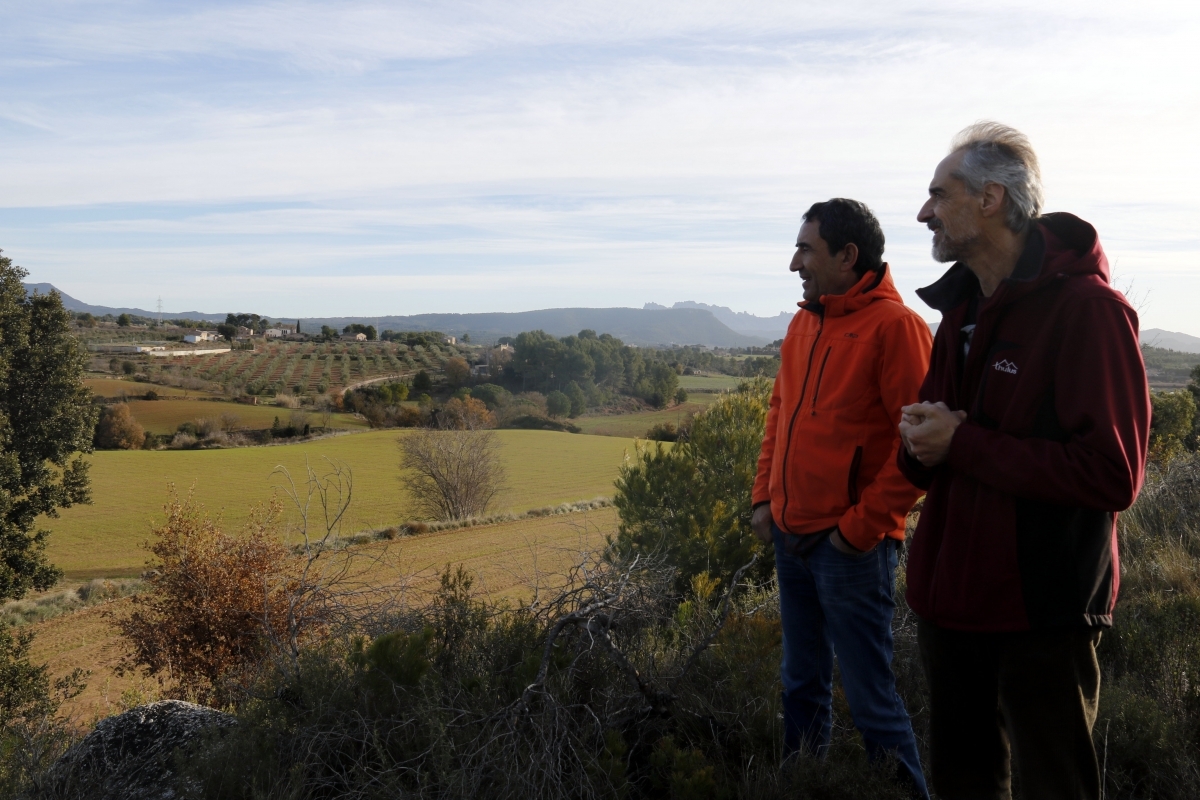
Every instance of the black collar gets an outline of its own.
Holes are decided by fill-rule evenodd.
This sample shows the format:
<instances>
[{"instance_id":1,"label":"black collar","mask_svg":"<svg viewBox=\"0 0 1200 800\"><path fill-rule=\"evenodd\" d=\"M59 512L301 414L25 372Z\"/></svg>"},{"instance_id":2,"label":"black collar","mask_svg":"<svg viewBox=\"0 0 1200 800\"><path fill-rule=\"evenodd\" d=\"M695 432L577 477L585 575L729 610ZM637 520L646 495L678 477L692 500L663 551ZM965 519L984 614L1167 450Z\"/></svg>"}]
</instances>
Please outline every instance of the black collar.
<instances>
[{"instance_id":1,"label":"black collar","mask_svg":"<svg viewBox=\"0 0 1200 800\"><path fill-rule=\"evenodd\" d=\"M980 286L977 276L962 262L957 262L932 285L916 290L917 295L929 306L944 313L954 308L980 292ZM1032 223L1021 255L1010 277L1005 281L1022 282L1032 281L1040 274L1045 254L1045 240L1038 223Z\"/></svg>"}]
</instances>

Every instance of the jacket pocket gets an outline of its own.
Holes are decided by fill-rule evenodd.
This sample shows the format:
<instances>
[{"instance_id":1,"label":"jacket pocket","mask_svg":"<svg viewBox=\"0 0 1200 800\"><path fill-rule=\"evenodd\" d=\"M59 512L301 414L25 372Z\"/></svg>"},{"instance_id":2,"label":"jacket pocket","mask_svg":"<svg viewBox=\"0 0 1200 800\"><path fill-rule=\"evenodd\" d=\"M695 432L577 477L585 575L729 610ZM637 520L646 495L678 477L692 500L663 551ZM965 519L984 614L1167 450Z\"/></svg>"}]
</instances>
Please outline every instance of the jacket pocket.
<instances>
[{"instance_id":1,"label":"jacket pocket","mask_svg":"<svg viewBox=\"0 0 1200 800\"><path fill-rule=\"evenodd\" d=\"M863 446L856 446L851 463L848 476L848 495L851 505L856 505L859 499L859 493L857 485L857 480L863 454Z\"/></svg>"}]
</instances>

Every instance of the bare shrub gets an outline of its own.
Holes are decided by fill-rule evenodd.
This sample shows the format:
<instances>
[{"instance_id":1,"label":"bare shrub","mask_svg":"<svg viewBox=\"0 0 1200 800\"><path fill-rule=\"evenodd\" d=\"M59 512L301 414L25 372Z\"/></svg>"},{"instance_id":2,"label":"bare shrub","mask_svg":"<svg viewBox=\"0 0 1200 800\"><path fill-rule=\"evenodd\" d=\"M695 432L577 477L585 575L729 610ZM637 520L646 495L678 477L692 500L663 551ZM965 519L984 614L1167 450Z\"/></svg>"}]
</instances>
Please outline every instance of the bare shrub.
<instances>
[{"instance_id":1,"label":"bare shrub","mask_svg":"<svg viewBox=\"0 0 1200 800\"><path fill-rule=\"evenodd\" d=\"M227 433L231 433L237 430L240 426L241 421L239 416L230 412L223 412L219 418L219 423L222 430Z\"/></svg>"},{"instance_id":2,"label":"bare shrub","mask_svg":"<svg viewBox=\"0 0 1200 800\"><path fill-rule=\"evenodd\" d=\"M441 519L461 519L484 514L504 486L505 474L499 458L499 442L491 431L459 429L439 430L419 429L398 439L401 455L401 467L409 473L408 489L416 514Z\"/></svg>"},{"instance_id":3,"label":"bare shrub","mask_svg":"<svg viewBox=\"0 0 1200 800\"><path fill-rule=\"evenodd\" d=\"M193 449L199 444L199 440L194 435L182 431L175 434L168 446L169 449Z\"/></svg>"},{"instance_id":4,"label":"bare shrub","mask_svg":"<svg viewBox=\"0 0 1200 800\"><path fill-rule=\"evenodd\" d=\"M159 562L146 576L147 590L133 599L134 611L116 622L128 649L119 672L142 672L163 682L167 696L196 698L204 702L228 702L233 686L245 685L265 652L263 629L284 631L289 617L287 587L294 582L293 566L280 539L281 502L277 500L255 508L240 535L229 535L189 496L181 501L172 486L164 524L153 532L148 548Z\"/></svg>"},{"instance_id":5,"label":"bare shrub","mask_svg":"<svg viewBox=\"0 0 1200 800\"><path fill-rule=\"evenodd\" d=\"M105 407L96 428L95 435L95 446L102 449L140 449L145 441L145 430L133 417L129 407L126 403L117 403Z\"/></svg>"},{"instance_id":6,"label":"bare shrub","mask_svg":"<svg viewBox=\"0 0 1200 800\"><path fill-rule=\"evenodd\" d=\"M302 433L305 427L309 425L309 417L308 413L302 410L294 410L289 416L289 427L293 428L298 433Z\"/></svg>"},{"instance_id":7,"label":"bare shrub","mask_svg":"<svg viewBox=\"0 0 1200 800\"><path fill-rule=\"evenodd\" d=\"M280 393L275 395L275 404L278 406L291 409L299 408L300 402L298 398L288 393Z\"/></svg>"},{"instance_id":8,"label":"bare shrub","mask_svg":"<svg viewBox=\"0 0 1200 800\"><path fill-rule=\"evenodd\" d=\"M194 423L196 434L199 438L205 439L209 438L223 429L219 419L211 417L197 418Z\"/></svg>"}]
</instances>

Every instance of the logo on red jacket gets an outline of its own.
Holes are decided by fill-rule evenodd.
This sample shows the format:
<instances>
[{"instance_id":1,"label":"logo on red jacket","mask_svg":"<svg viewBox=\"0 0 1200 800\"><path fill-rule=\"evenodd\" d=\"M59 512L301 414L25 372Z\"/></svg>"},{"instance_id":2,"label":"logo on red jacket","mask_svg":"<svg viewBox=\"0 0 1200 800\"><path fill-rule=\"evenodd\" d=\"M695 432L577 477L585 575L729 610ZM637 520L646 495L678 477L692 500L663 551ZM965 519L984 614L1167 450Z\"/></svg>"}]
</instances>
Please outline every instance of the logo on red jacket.
<instances>
[{"instance_id":1,"label":"logo on red jacket","mask_svg":"<svg viewBox=\"0 0 1200 800\"><path fill-rule=\"evenodd\" d=\"M994 363L993 366L995 370L1015 375L1019 371L1016 365L1006 359L1003 359Z\"/></svg>"}]
</instances>

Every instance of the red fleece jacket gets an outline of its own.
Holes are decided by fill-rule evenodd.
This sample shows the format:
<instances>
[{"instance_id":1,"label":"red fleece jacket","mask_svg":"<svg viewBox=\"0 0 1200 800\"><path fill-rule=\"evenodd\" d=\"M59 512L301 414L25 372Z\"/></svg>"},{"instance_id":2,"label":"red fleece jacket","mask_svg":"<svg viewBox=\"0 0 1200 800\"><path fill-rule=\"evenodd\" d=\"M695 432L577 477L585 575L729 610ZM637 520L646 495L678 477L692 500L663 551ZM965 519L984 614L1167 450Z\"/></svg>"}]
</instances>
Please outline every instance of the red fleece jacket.
<instances>
[{"instance_id":1,"label":"red fleece jacket","mask_svg":"<svg viewBox=\"0 0 1200 800\"><path fill-rule=\"evenodd\" d=\"M917 293L943 315L920 399L967 411L969 417L955 432L947 462L930 470L901 450L897 463L915 485L928 490L908 561L907 599L916 613L940 626L962 630L1013 631L1071 625L1110 626L1119 582L1115 513L1131 506L1141 486L1149 434L1150 405L1135 312L1123 296L1108 285L1108 263L1093 227L1069 214L1050 214L1038 220L1016 271L980 307L968 357L960 364L961 334L970 299L979 293L979 283L964 264L956 264L937 283Z\"/></svg>"}]
</instances>

